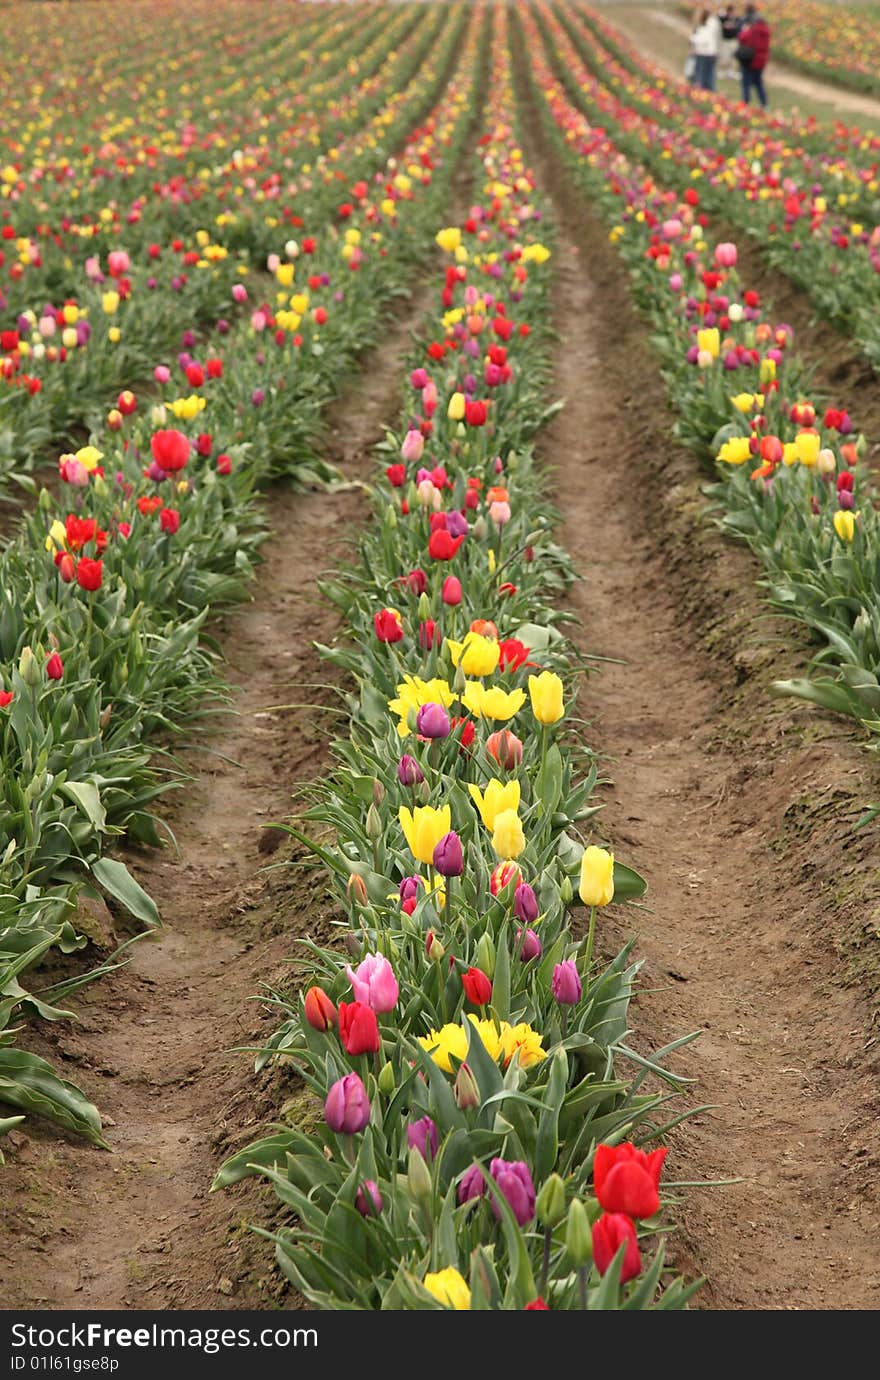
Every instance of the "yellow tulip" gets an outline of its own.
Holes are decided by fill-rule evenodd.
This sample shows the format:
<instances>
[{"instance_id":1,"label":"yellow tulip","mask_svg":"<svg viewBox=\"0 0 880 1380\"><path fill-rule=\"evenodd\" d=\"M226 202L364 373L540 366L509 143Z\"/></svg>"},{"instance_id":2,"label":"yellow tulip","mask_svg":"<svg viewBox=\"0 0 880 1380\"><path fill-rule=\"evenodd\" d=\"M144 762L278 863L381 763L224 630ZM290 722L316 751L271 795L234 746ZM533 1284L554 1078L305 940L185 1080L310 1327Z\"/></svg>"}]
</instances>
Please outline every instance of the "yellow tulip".
<instances>
[{"instance_id":1,"label":"yellow tulip","mask_svg":"<svg viewBox=\"0 0 880 1380\"><path fill-rule=\"evenodd\" d=\"M497 640L469 631L462 642L446 639L454 667L460 665L465 675L482 677L492 674L497 668L500 658L500 649Z\"/></svg>"},{"instance_id":2,"label":"yellow tulip","mask_svg":"<svg viewBox=\"0 0 880 1380\"><path fill-rule=\"evenodd\" d=\"M497 856L503 860L510 860L519 856L524 850L526 843L521 821L515 809L505 809L498 813L495 820L492 838L492 846Z\"/></svg>"},{"instance_id":3,"label":"yellow tulip","mask_svg":"<svg viewBox=\"0 0 880 1380\"><path fill-rule=\"evenodd\" d=\"M798 446L793 442L786 442L783 446L783 463L787 468L792 466L798 461Z\"/></svg>"},{"instance_id":4,"label":"yellow tulip","mask_svg":"<svg viewBox=\"0 0 880 1380\"><path fill-rule=\"evenodd\" d=\"M544 1060L547 1056L542 1044L542 1036L525 1022L512 1027L506 1021L502 1025L501 1043L506 1064L516 1054L518 1055L520 1068L527 1069Z\"/></svg>"},{"instance_id":5,"label":"yellow tulip","mask_svg":"<svg viewBox=\"0 0 880 1380\"><path fill-rule=\"evenodd\" d=\"M748 437L736 436L731 438L721 446L716 459L728 464L741 465L752 457Z\"/></svg>"},{"instance_id":6,"label":"yellow tulip","mask_svg":"<svg viewBox=\"0 0 880 1380\"><path fill-rule=\"evenodd\" d=\"M281 287L288 288L292 286L294 279L295 269L293 263L280 263L276 270L276 278Z\"/></svg>"},{"instance_id":7,"label":"yellow tulip","mask_svg":"<svg viewBox=\"0 0 880 1380\"><path fill-rule=\"evenodd\" d=\"M821 442L818 432L805 430L798 433L794 443L797 449L798 458L801 464L808 468L814 467L818 458Z\"/></svg>"},{"instance_id":8,"label":"yellow tulip","mask_svg":"<svg viewBox=\"0 0 880 1380\"><path fill-rule=\"evenodd\" d=\"M591 907L608 905L614 897L614 882L613 878L614 854L598 846L592 845L585 849L582 859L579 889L579 895L584 904Z\"/></svg>"},{"instance_id":9,"label":"yellow tulip","mask_svg":"<svg viewBox=\"0 0 880 1380\"><path fill-rule=\"evenodd\" d=\"M527 680L533 714L542 725L549 726L559 721L564 716L563 684L558 674L548 671L543 671L538 676L530 675Z\"/></svg>"},{"instance_id":10,"label":"yellow tulip","mask_svg":"<svg viewBox=\"0 0 880 1380\"><path fill-rule=\"evenodd\" d=\"M465 415L465 398L463 393L459 392L454 392L450 397L447 409L447 415L450 420L461 421Z\"/></svg>"},{"instance_id":11,"label":"yellow tulip","mask_svg":"<svg viewBox=\"0 0 880 1380\"><path fill-rule=\"evenodd\" d=\"M833 522L836 533L841 540L849 543L853 542L855 527L855 517L851 511L841 509L834 513Z\"/></svg>"},{"instance_id":12,"label":"yellow tulip","mask_svg":"<svg viewBox=\"0 0 880 1380\"><path fill-rule=\"evenodd\" d=\"M435 237L436 242L441 249L448 253L452 253L460 246L462 237L461 230L457 227L447 227L440 230Z\"/></svg>"},{"instance_id":13,"label":"yellow tulip","mask_svg":"<svg viewBox=\"0 0 880 1380\"><path fill-rule=\"evenodd\" d=\"M702 353L708 354L713 360L718 358L720 353L720 334L718 328L712 327L697 331L697 342L698 350Z\"/></svg>"},{"instance_id":14,"label":"yellow tulip","mask_svg":"<svg viewBox=\"0 0 880 1380\"><path fill-rule=\"evenodd\" d=\"M526 696L524 690L518 689L507 693L500 687L485 688L479 681L467 681L465 692L461 698L464 704L476 718L486 718L505 722L516 714L525 702Z\"/></svg>"},{"instance_id":15,"label":"yellow tulip","mask_svg":"<svg viewBox=\"0 0 880 1380\"><path fill-rule=\"evenodd\" d=\"M439 1271L426 1274L423 1281L423 1287L438 1301L446 1307L458 1311L469 1311L471 1304L471 1293L468 1285L459 1271L451 1266Z\"/></svg>"},{"instance_id":16,"label":"yellow tulip","mask_svg":"<svg viewBox=\"0 0 880 1380\"><path fill-rule=\"evenodd\" d=\"M765 384L776 378L776 363L774 359L770 358L766 358L762 360L760 368L760 383Z\"/></svg>"},{"instance_id":17,"label":"yellow tulip","mask_svg":"<svg viewBox=\"0 0 880 1380\"><path fill-rule=\"evenodd\" d=\"M113 315L117 311L120 301L119 293L109 290L102 294L102 309L106 315Z\"/></svg>"},{"instance_id":18,"label":"yellow tulip","mask_svg":"<svg viewBox=\"0 0 880 1380\"><path fill-rule=\"evenodd\" d=\"M399 820L411 852L418 861L428 864L432 864L434 849L442 837L451 830L451 810L449 804L437 809L429 806L417 807L412 811L407 807L400 807Z\"/></svg>"},{"instance_id":19,"label":"yellow tulip","mask_svg":"<svg viewBox=\"0 0 880 1380\"><path fill-rule=\"evenodd\" d=\"M74 458L82 464L87 471L92 472L103 458L103 453L94 446L89 444L77 450Z\"/></svg>"},{"instance_id":20,"label":"yellow tulip","mask_svg":"<svg viewBox=\"0 0 880 1380\"><path fill-rule=\"evenodd\" d=\"M505 783L493 778L488 784L484 794L475 784L469 784L468 789L479 811L483 823L489 831L494 831L497 816L506 810L518 811L521 796L519 780L514 779Z\"/></svg>"}]
</instances>

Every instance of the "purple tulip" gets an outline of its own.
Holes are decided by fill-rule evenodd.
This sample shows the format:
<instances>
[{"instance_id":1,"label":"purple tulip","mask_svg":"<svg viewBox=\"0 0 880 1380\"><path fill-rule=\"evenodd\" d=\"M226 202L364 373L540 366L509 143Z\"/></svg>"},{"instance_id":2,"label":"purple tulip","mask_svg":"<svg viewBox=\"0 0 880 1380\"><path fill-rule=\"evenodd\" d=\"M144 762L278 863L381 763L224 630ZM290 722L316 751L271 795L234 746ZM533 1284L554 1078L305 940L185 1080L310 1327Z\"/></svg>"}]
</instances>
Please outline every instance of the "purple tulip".
<instances>
[{"instance_id":1,"label":"purple tulip","mask_svg":"<svg viewBox=\"0 0 880 1380\"><path fill-rule=\"evenodd\" d=\"M428 703L421 706L418 711L416 723L417 733L424 738L439 739L447 737L451 730L451 724L449 716L446 710L442 705L435 703Z\"/></svg>"},{"instance_id":2,"label":"purple tulip","mask_svg":"<svg viewBox=\"0 0 880 1380\"><path fill-rule=\"evenodd\" d=\"M154 482L159 483L164 482L168 477L167 473L155 460L151 460L147 473L148 477Z\"/></svg>"},{"instance_id":3,"label":"purple tulip","mask_svg":"<svg viewBox=\"0 0 880 1380\"><path fill-rule=\"evenodd\" d=\"M457 1197L459 1205L482 1197L486 1190L486 1183L483 1172L478 1165L474 1164L463 1174L458 1186Z\"/></svg>"},{"instance_id":4,"label":"purple tulip","mask_svg":"<svg viewBox=\"0 0 880 1380\"><path fill-rule=\"evenodd\" d=\"M265 400L265 390L258 388L251 393L251 402L254 407L260 406Z\"/></svg>"},{"instance_id":5,"label":"purple tulip","mask_svg":"<svg viewBox=\"0 0 880 1380\"><path fill-rule=\"evenodd\" d=\"M353 990L355 1000L369 1006L375 1013L383 1013L391 1011L397 1003L399 996L399 987L391 963L381 954L368 954L355 971L347 964L345 971Z\"/></svg>"},{"instance_id":6,"label":"purple tulip","mask_svg":"<svg viewBox=\"0 0 880 1380\"><path fill-rule=\"evenodd\" d=\"M325 1102L325 1119L328 1125L333 1131L351 1135L362 1131L370 1121L370 1103L363 1082L356 1073L349 1073L335 1082L331 1087Z\"/></svg>"},{"instance_id":7,"label":"purple tulip","mask_svg":"<svg viewBox=\"0 0 880 1380\"><path fill-rule=\"evenodd\" d=\"M401 902L419 898L423 894L425 889L423 879L417 875L412 875L402 879L399 885L399 897Z\"/></svg>"},{"instance_id":8,"label":"purple tulip","mask_svg":"<svg viewBox=\"0 0 880 1380\"><path fill-rule=\"evenodd\" d=\"M363 1217L379 1216L383 1209L383 1200L377 1184L372 1180L365 1180L356 1193L355 1205L357 1210Z\"/></svg>"},{"instance_id":9,"label":"purple tulip","mask_svg":"<svg viewBox=\"0 0 880 1380\"><path fill-rule=\"evenodd\" d=\"M534 1218L536 1194L530 1170L524 1162L514 1162L496 1158L491 1161L490 1171L500 1191L507 1201L519 1225L524 1227ZM492 1208L494 1215L500 1220L501 1210L493 1194Z\"/></svg>"},{"instance_id":10,"label":"purple tulip","mask_svg":"<svg viewBox=\"0 0 880 1380\"><path fill-rule=\"evenodd\" d=\"M437 872L443 877L454 877L461 876L464 870L462 846L459 837L455 831L450 831L442 837L436 846L433 853L433 865Z\"/></svg>"},{"instance_id":11,"label":"purple tulip","mask_svg":"<svg viewBox=\"0 0 880 1380\"><path fill-rule=\"evenodd\" d=\"M514 901L514 912L517 919L527 926L531 925L536 921L539 914L539 908L534 889L527 883L520 883L515 890Z\"/></svg>"},{"instance_id":12,"label":"purple tulip","mask_svg":"<svg viewBox=\"0 0 880 1380\"><path fill-rule=\"evenodd\" d=\"M223 317L216 322L216 328L219 334L223 335L228 334L230 327L230 322Z\"/></svg>"},{"instance_id":13,"label":"purple tulip","mask_svg":"<svg viewBox=\"0 0 880 1380\"><path fill-rule=\"evenodd\" d=\"M424 775L417 761L410 754L404 754L398 763L397 774L399 783L404 786L411 787L421 784L424 780Z\"/></svg>"},{"instance_id":14,"label":"purple tulip","mask_svg":"<svg viewBox=\"0 0 880 1380\"><path fill-rule=\"evenodd\" d=\"M521 961L526 962L539 957L542 952L541 942L535 931L529 928L523 930L518 928L516 932L516 943Z\"/></svg>"},{"instance_id":15,"label":"purple tulip","mask_svg":"<svg viewBox=\"0 0 880 1380\"><path fill-rule=\"evenodd\" d=\"M436 1125L430 1116L425 1115L418 1120L407 1125L406 1131L408 1147L417 1149L426 1162L430 1162L436 1156L438 1148L438 1135Z\"/></svg>"},{"instance_id":16,"label":"purple tulip","mask_svg":"<svg viewBox=\"0 0 880 1380\"><path fill-rule=\"evenodd\" d=\"M582 993L582 983L574 960L567 960L555 965L552 976L552 990L554 998L561 1004L574 1005L580 1000Z\"/></svg>"},{"instance_id":17,"label":"purple tulip","mask_svg":"<svg viewBox=\"0 0 880 1380\"><path fill-rule=\"evenodd\" d=\"M452 537L463 536L467 536L469 532L469 523L462 513L457 510L453 510L446 514L446 529Z\"/></svg>"},{"instance_id":18,"label":"purple tulip","mask_svg":"<svg viewBox=\"0 0 880 1380\"><path fill-rule=\"evenodd\" d=\"M188 350L194 347L197 339L195 334L191 329L187 329L182 334L181 341L183 348Z\"/></svg>"}]
</instances>

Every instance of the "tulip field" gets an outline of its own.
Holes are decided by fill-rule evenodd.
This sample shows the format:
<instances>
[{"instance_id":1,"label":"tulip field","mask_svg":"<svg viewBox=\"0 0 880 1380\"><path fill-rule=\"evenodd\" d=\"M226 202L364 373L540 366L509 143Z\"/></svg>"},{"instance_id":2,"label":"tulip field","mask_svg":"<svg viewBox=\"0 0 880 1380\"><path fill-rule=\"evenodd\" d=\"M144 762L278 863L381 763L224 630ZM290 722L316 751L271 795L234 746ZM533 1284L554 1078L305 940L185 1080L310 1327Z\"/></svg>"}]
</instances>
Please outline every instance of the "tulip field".
<instances>
[{"instance_id":1,"label":"tulip field","mask_svg":"<svg viewBox=\"0 0 880 1380\"><path fill-rule=\"evenodd\" d=\"M3 9L8 55L0 120L0 1190L11 1194L0 1294L12 1307L510 1311L872 1306L873 1189L847 1188L786 1175L807 1141L831 1134L868 1170L876 1152L855 1146L876 1102L864 1066L875 931L869 904L880 722L880 528L865 415L880 386L880 131L756 109L689 88L644 58L614 26L614 9L568 0L326 4L219 0L13 4ZM847 40L829 46L827 5L779 3L780 50L820 79L877 91L873 9L838 6ZM773 310L774 286L851 349L863 385L834 378L814 340ZM807 785L829 778L835 845L790 840ZM809 906L797 889L809 874L822 901L823 968L800 967ZM749 605L775 642L743 691L755 639L742 620ZM778 1070L802 1069L815 1125L793 1092L777 1099ZM771 1267L783 1219L801 1254ZM857 925L860 966L848 966L844 927Z\"/></svg>"}]
</instances>

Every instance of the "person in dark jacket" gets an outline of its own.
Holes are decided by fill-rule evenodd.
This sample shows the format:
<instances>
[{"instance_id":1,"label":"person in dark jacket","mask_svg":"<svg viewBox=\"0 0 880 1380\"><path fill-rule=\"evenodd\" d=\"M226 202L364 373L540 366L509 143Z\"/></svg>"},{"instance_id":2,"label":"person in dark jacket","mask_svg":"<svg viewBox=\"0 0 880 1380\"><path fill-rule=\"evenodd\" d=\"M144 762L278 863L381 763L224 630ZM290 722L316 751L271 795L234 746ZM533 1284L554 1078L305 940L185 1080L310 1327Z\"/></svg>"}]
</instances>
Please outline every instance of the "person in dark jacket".
<instances>
[{"instance_id":1,"label":"person in dark jacket","mask_svg":"<svg viewBox=\"0 0 880 1380\"><path fill-rule=\"evenodd\" d=\"M744 23L739 33L737 55L741 69L743 101L749 104L752 88L756 92L762 107L767 108L767 98L764 83L764 73L770 52L770 28L753 3L746 6Z\"/></svg>"}]
</instances>

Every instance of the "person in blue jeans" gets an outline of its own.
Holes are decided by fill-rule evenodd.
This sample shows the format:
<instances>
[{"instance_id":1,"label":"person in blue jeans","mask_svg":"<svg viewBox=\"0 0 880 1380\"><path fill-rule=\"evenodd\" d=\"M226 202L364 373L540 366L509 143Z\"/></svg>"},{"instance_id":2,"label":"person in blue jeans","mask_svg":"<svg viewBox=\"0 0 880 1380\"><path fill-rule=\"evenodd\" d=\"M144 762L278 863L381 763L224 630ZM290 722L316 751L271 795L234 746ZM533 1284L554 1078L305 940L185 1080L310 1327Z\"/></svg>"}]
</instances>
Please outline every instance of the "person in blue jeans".
<instances>
[{"instance_id":1,"label":"person in blue jeans","mask_svg":"<svg viewBox=\"0 0 880 1380\"><path fill-rule=\"evenodd\" d=\"M764 82L764 73L770 52L770 29L766 21L759 13L755 4L749 4L746 8L745 20L739 35L739 44L737 55L741 69L743 101L749 104L752 90L754 90L762 107L767 108L767 97Z\"/></svg>"},{"instance_id":2,"label":"person in blue jeans","mask_svg":"<svg viewBox=\"0 0 880 1380\"><path fill-rule=\"evenodd\" d=\"M695 56L694 86L713 92L716 88L716 70L721 44L721 25L718 16L708 9L704 8L691 38L692 50Z\"/></svg>"}]
</instances>

